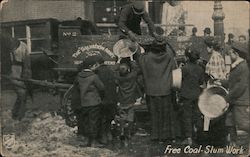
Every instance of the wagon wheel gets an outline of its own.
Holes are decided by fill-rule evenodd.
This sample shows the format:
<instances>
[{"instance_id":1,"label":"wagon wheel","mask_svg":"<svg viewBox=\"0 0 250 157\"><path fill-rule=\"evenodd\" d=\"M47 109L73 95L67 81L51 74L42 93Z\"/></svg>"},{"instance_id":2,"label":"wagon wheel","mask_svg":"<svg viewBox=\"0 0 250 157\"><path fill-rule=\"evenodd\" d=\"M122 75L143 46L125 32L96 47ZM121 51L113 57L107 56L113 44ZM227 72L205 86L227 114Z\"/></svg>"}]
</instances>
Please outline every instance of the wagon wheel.
<instances>
[{"instance_id":1,"label":"wagon wheel","mask_svg":"<svg viewBox=\"0 0 250 157\"><path fill-rule=\"evenodd\" d=\"M62 114L65 119L66 124L71 127L75 127L77 124L76 116L75 115L72 109L71 103L72 99L72 91L74 90L75 86L76 85L72 85L65 93L63 96L61 103L61 106Z\"/></svg>"}]
</instances>

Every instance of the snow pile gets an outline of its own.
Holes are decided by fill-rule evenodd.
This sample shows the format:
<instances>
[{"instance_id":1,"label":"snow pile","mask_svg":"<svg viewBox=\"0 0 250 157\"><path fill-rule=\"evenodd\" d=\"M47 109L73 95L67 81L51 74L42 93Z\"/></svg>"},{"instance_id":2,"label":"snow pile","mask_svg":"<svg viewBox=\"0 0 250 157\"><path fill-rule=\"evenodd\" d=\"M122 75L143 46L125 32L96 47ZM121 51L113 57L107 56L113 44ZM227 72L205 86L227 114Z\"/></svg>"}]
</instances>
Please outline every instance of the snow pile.
<instances>
[{"instance_id":1,"label":"snow pile","mask_svg":"<svg viewBox=\"0 0 250 157\"><path fill-rule=\"evenodd\" d=\"M81 157L79 156L111 157L116 155L115 153L107 149L102 148L98 148L82 147L81 144L87 142L79 139L74 132L76 132L76 128L72 128L67 126L63 118L59 116L53 116L49 113L45 113L36 118L30 123L29 127L26 132L16 137L15 145L13 147L10 151L12 153L11 156L16 157L21 157L25 156L28 157L58 157Z\"/></svg>"}]
</instances>

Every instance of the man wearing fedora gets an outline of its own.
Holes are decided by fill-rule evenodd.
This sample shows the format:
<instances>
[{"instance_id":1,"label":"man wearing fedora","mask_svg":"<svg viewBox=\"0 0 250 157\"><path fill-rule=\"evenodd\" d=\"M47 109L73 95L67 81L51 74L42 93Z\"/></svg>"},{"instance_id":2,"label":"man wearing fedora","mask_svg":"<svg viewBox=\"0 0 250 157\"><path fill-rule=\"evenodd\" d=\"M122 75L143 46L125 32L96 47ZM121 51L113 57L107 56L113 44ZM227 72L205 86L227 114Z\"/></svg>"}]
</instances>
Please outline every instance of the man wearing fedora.
<instances>
[{"instance_id":1,"label":"man wearing fedora","mask_svg":"<svg viewBox=\"0 0 250 157\"><path fill-rule=\"evenodd\" d=\"M132 41L136 41L137 39L136 35L141 35L141 31L140 24L142 19L147 23L149 30L150 34L155 37L159 36L156 34L154 25L149 15L145 10L144 1L133 1L132 3L127 5L122 8L119 20L118 25L123 34L128 35L129 37Z\"/></svg>"}]
</instances>

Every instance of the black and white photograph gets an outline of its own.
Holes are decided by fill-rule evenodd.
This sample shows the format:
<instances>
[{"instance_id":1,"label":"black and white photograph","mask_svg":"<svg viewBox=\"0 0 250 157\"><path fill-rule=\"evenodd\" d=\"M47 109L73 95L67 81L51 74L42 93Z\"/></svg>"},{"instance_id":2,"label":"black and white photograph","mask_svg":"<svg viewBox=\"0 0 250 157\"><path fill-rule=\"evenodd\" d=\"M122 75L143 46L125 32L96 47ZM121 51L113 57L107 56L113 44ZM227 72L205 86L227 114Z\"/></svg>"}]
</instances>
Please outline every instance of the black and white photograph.
<instances>
[{"instance_id":1,"label":"black and white photograph","mask_svg":"<svg viewBox=\"0 0 250 157\"><path fill-rule=\"evenodd\" d=\"M0 67L0 157L250 157L250 96L249 92L250 44L250 3L246 1L229 1L212 0L208 1L168 0L0 0L0 52L1 56Z\"/></svg>"}]
</instances>

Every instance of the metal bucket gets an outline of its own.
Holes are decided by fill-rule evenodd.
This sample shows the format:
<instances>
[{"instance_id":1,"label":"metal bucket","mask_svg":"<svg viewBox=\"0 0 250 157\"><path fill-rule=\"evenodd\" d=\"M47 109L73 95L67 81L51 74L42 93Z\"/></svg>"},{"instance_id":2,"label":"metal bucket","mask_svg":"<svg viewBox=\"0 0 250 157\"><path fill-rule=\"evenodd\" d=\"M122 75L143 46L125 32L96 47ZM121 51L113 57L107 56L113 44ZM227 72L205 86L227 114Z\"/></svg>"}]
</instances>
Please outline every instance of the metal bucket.
<instances>
[{"instance_id":1,"label":"metal bucket","mask_svg":"<svg viewBox=\"0 0 250 157\"><path fill-rule=\"evenodd\" d=\"M136 53L143 53L146 51L136 42L132 42L131 40L127 39L122 39L118 41L117 41L113 47L113 53L118 57L118 61L116 62L120 63L120 61L122 58L126 58L129 57L132 61L133 59L133 55Z\"/></svg>"},{"instance_id":2,"label":"metal bucket","mask_svg":"<svg viewBox=\"0 0 250 157\"><path fill-rule=\"evenodd\" d=\"M198 105L199 108L201 112L204 116L204 131L208 131L209 127L210 120L221 116L222 115L226 112L229 106L230 105L226 102L225 97L228 93L228 92L224 87L215 85L213 85L205 89L204 90L200 96L199 98Z\"/></svg>"},{"instance_id":3,"label":"metal bucket","mask_svg":"<svg viewBox=\"0 0 250 157\"><path fill-rule=\"evenodd\" d=\"M181 88L182 78L182 70L179 68L172 71L172 87L176 89L180 89Z\"/></svg>"}]
</instances>

